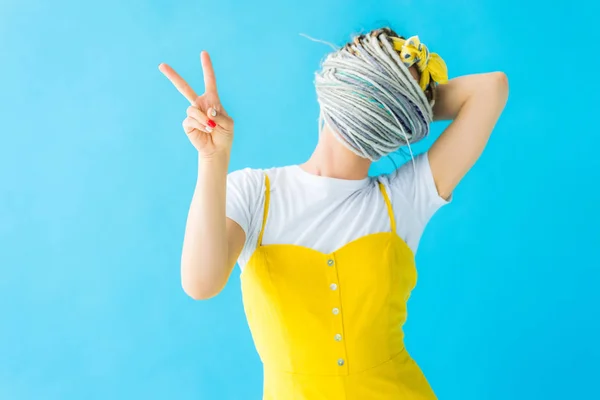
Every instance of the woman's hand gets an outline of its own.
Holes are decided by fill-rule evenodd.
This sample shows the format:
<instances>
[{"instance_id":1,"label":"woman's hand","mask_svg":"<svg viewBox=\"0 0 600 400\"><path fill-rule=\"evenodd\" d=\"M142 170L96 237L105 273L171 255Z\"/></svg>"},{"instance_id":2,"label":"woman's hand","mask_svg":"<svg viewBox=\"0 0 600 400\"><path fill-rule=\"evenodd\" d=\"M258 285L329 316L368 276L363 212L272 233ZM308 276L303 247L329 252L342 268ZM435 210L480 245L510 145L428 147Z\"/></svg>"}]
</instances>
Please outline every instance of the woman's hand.
<instances>
[{"instance_id":1,"label":"woman's hand","mask_svg":"<svg viewBox=\"0 0 600 400\"><path fill-rule=\"evenodd\" d=\"M205 85L205 92L199 97L179 74L166 64L160 64L159 69L173 84L178 90L191 104L187 110L187 116L183 122L184 131L202 158L207 159L221 154L228 155L232 146L234 127L233 121L222 107L217 90L215 76L211 60L207 52L203 51L201 55L201 61Z\"/></svg>"}]
</instances>

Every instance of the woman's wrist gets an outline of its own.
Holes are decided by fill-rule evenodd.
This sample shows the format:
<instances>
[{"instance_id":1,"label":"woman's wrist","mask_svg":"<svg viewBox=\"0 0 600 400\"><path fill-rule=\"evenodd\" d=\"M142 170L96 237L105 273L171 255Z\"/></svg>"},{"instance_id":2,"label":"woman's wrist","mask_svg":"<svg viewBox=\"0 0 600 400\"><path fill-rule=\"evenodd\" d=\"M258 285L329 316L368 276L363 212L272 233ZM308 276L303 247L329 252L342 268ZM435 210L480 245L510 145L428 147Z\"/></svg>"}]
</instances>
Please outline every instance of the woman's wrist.
<instances>
[{"instance_id":1,"label":"woman's wrist","mask_svg":"<svg viewBox=\"0 0 600 400\"><path fill-rule=\"evenodd\" d=\"M214 153L210 155L204 155L200 153L198 155L198 161L199 167L214 168L220 168L225 167L226 170L229 164L230 156L230 151L223 151L221 152Z\"/></svg>"},{"instance_id":2,"label":"woman's wrist","mask_svg":"<svg viewBox=\"0 0 600 400\"><path fill-rule=\"evenodd\" d=\"M228 152L220 154L222 153L212 155L209 157L199 155L198 162L198 179L199 181L225 180L228 172L229 160L230 158Z\"/></svg>"}]
</instances>

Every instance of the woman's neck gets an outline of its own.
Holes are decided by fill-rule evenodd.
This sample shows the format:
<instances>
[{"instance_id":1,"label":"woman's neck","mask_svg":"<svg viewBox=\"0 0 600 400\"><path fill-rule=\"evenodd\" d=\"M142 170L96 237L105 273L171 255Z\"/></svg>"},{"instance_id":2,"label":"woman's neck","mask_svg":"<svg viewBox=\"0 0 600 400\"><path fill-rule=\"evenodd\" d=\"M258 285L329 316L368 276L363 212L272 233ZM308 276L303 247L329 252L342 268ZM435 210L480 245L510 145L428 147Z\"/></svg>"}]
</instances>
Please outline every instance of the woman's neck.
<instances>
[{"instance_id":1,"label":"woman's neck","mask_svg":"<svg viewBox=\"0 0 600 400\"><path fill-rule=\"evenodd\" d=\"M317 145L312 155L305 163L300 165L303 170L314 175L350 180L358 180L366 178L371 164L370 160L358 156L348 149L335 138L329 127L325 125L322 131Z\"/></svg>"}]
</instances>

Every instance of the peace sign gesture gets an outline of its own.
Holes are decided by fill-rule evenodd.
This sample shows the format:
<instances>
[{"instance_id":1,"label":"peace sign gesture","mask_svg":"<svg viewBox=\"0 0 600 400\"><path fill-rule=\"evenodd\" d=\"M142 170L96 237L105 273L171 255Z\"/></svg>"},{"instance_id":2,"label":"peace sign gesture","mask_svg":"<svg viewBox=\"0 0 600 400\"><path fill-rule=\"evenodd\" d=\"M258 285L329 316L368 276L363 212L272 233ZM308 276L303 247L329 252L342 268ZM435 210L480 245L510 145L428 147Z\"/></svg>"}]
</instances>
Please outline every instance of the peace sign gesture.
<instances>
[{"instance_id":1,"label":"peace sign gesture","mask_svg":"<svg viewBox=\"0 0 600 400\"><path fill-rule=\"evenodd\" d=\"M216 154L229 152L233 139L233 121L223 109L218 95L215 76L211 60L207 52L203 51L200 57L204 76L205 90L204 94L198 96L195 92L178 73L166 64L160 64L159 69L191 104L187 109L187 116L183 122L184 130L201 157L208 158Z\"/></svg>"}]
</instances>

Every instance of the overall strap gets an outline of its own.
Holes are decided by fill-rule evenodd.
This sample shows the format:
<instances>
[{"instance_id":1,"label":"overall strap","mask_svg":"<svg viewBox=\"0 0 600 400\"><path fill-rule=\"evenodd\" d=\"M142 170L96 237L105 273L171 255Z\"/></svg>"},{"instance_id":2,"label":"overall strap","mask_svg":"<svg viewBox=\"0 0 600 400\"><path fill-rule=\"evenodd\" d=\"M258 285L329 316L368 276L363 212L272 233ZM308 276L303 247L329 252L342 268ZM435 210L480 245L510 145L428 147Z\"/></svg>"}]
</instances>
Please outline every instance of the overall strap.
<instances>
[{"instance_id":1,"label":"overall strap","mask_svg":"<svg viewBox=\"0 0 600 400\"><path fill-rule=\"evenodd\" d=\"M263 219L261 228L258 239L257 247L261 246L268 215L270 198L270 183L268 175L265 172L265 189L264 208Z\"/></svg>"},{"instance_id":2,"label":"overall strap","mask_svg":"<svg viewBox=\"0 0 600 400\"><path fill-rule=\"evenodd\" d=\"M384 185L382 184L384 183L379 182L379 187L386 204L388 213L390 220L391 230L394 234L396 231L396 224L392 206L388 195Z\"/></svg>"}]
</instances>

